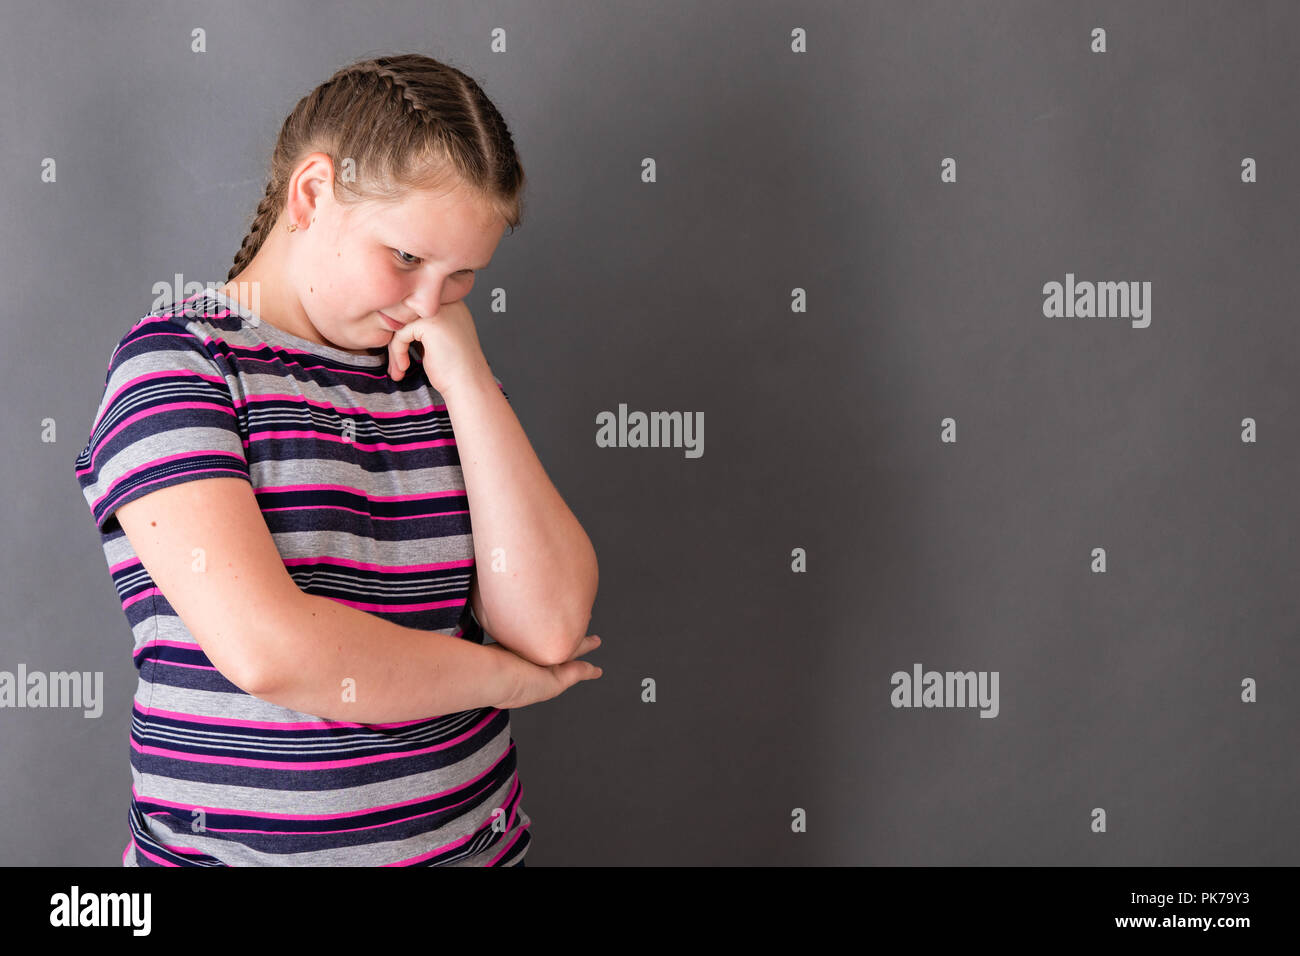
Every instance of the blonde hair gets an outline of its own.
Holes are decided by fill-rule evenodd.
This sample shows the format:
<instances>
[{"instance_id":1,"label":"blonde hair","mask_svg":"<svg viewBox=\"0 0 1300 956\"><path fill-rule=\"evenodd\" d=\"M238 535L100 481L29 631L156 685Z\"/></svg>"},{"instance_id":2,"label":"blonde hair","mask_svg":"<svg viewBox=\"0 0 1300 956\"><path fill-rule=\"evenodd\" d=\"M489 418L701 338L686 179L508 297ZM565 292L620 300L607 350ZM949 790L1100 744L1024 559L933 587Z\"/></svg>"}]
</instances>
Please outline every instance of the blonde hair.
<instances>
[{"instance_id":1,"label":"blonde hair","mask_svg":"<svg viewBox=\"0 0 1300 956\"><path fill-rule=\"evenodd\" d=\"M268 185L226 279L233 280L251 262L286 204L288 182L301 159L315 151L325 152L334 161L334 197L345 205L366 200L397 201L409 190L461 186L496 210L513 230L521 222L525 176L506 122L476 82L462 71L421 54L401 54L357 61L339 71L299 101L284 122L273 151ZM343 159L352 159L356 172L355 182L342 178Z\"/></svg>"}]
</instances>

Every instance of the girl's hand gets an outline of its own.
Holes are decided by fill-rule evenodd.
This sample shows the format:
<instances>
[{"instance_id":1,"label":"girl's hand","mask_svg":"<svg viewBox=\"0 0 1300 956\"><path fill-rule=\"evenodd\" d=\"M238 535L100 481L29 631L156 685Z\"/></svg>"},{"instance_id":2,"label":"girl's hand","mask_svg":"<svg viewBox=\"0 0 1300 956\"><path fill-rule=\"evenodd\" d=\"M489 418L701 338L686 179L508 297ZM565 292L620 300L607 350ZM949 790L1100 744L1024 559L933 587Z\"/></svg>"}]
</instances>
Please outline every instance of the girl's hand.
<instances>
[{"instance_id":1,"label":"girl's hand","mask_svg":"<svg viewBox=\"0 0 1300 956\"><path fill-rule=\"evenodd\" d=\"M413 341L420 342L423 368L430 385L439 392L464 377L483 373L487 368L487 361L482 351L471 314L462 300L441 305L435 317L419 317L394 334L388 345L390 359L387 373L396 381L401 379L410 366L410 346Z\"/></svg>"},{"instance_id":2,"label":"girl's hand","mask_svg":"<svg viewBox=\"0 0 1300 956\"><path fill-rule=\"evenodd\" d=\"M602 668L578 658L599 646L601 639L595 635L587 635L569 660L558 664L546 666L537 665L498 644L486 644L482 646L496 649L512 658L511 664L516 672L513 692L505 699L493 705L499 709L516 709L556 697L580 681L598 679L603 673Z\"/></svg>"}]
</instances>

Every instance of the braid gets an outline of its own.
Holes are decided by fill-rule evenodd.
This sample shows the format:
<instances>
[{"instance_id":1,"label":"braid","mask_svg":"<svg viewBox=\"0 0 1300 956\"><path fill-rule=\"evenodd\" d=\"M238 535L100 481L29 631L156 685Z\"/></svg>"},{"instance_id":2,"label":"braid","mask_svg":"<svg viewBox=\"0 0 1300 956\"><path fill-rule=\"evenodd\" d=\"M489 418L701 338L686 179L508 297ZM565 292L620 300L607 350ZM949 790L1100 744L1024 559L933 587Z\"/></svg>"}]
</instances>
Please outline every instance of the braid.
<instances>
[{"instance_id":1,"label":"braid","mask_svg":"<svg viewBox=\"0 0 1300 956\"><path fill-rule=\"evenodd\" d=\"M273 225L277 214L275 198L276 184L274 177L268 181L264 196L257 208L252 225L235 257L234 262L227 276L227 281L232 281L236 275L243 271L262 245L266 234Z\"/></svg>"},{"instance_id":2,"label":"braid","mask_svg":"<svg viewBox=\"0 0 1300 956\"><path fill-rule=\"evenodd\" d=\"M358 63L346 68L330 80L331 83L346 77L357 76L370 76L378 80L389 94L397 94L404 112L413 113L422 121L431 122L437 118L421 99L417 91L408 83L407 79L386 65L387 59L381 58Z\"/></svg>"},{"instance_id":3,"label":"braid","mask_svg":"<svg viewBox=\"0 0 1300 956\"><path fill-rule=\"evenodd\" d=\"M335 199L346 204L367 199L398 200L411 189L441 189L448 183L467 186L499 212L513 230L521 218L525 178L508 127L495 106L473 79L454 67L418 54L400 54L363 60L345 66L298 101L282 125L272 156L270 176L250 229L234 259L227 281L231 281L253 261L285 206L287 185L301 160L311 152L325 152L337 164L349 159L359 176L341 179L336 168Z\"/></svg>"}]
</instances>

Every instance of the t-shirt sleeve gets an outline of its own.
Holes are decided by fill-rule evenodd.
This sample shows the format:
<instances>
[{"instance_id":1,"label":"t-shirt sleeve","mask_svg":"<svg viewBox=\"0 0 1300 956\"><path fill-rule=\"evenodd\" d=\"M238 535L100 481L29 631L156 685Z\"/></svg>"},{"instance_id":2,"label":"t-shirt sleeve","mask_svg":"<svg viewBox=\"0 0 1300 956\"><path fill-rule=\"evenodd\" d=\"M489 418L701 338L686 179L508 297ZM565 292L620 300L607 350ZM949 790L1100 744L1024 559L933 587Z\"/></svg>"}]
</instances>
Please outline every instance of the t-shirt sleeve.
<instances>
[{"instance_id":1,"label":"t-shirt sleeve","mask_svg":"<svg viewBox=\"0 0 1300 956\"><path fill-rule=\"evenodd\" d=\"M123 338L109 361L104 391L89 438L75 465L77 477L96 524L104 534L120 528L114 511L121 505L159 489L197 479L217 477L241 477L252 482L233 397L222 371L196 335L169 319L151 316L141 319Z\"/></svg>"}]
</instances>

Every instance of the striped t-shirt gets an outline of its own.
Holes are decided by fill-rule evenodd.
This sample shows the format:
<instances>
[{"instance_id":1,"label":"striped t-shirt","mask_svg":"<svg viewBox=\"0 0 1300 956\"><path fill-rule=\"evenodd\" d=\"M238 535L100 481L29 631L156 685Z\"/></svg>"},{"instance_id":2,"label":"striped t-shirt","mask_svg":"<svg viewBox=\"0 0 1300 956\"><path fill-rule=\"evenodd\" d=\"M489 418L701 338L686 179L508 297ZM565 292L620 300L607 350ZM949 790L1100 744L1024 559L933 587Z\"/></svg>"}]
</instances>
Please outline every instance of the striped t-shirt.
<instances>
[{"instance_id":1,"label":"striped t-shirt","mask_svg":"<svg viewBox=\"0 0 1300 956\"><path fill-rule=\"evenodd\" d=\"M113 513L119 506L165 486L205 478L233 476L249 480L278 551L298 587L405 626L485 642L468 597L475 565L468 501L445 401L429 384L415 355L401 382L389 378L386 346L360 355L308 341L268 324L238 303L210 289L141 318L114 348L91 436L76 462L77 476L100 533L109 570L134 637L134 660L138 673L129 738L132 784L125 866L517 865L527 853L530 819L523 809L508 711L488 707L400 723L363 724L334 721L283 708L242 691L217 670L144 568Z\"/></svg>"}]
</instances>

